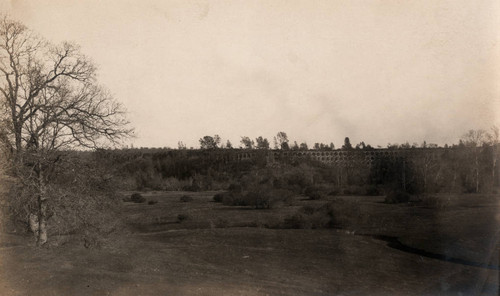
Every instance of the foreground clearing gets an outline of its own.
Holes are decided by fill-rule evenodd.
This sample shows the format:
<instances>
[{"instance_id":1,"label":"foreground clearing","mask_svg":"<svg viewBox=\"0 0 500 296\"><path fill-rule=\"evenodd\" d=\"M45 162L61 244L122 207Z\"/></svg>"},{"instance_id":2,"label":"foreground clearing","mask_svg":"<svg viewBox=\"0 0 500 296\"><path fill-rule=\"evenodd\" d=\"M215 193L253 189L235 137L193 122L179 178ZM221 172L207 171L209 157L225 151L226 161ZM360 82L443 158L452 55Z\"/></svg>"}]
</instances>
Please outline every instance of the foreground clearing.
<instances>
[{"instance_id":1,"label":"foreground clearing","mask_svg":"<svg viewBox=\"0 0 500 296\"><path fill-rule=\"evenodd\" d=\"M477 262L498 267L498 246L496 240L498 197L455 196L452 205L445 210L382 204L380 197L344 197L358 200L364 213L370 217L362 220L363 225L354 225L351 230L269 229L261 227L241 227L256 225L255 221L285 216L311 201L297 201L297 206L258 211L224 206L211 202L212 193L191 193L194 201L185 203L179 202L179 197L184 193L151 193L146 197L157 199L159 204L124 204L124 213L128 216L129 230L107 240L101 249L86 249L78 244L72 243L47 249L37 249L26 245L30 238L17 235L2 235L0 243L0 295L368 295L498 295L498 269L473 266L436 259L393 248L375 235L396 236L402 244L430 253L445 254L445 258L459 258L467 262ZM176 217L184 213L191 217L187 222L177 223Z\"/></svg>"}]
</instances>

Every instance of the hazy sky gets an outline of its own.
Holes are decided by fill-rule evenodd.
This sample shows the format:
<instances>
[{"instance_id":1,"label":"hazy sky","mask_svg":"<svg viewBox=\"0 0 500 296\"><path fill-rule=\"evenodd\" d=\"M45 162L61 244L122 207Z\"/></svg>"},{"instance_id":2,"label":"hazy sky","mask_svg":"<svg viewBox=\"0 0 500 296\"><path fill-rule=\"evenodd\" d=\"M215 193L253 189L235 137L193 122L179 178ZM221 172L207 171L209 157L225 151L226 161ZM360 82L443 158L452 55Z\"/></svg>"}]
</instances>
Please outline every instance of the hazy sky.
<instances>
[{"instance_id":1,"label":"hazy sky","mask_svg":"<svg viewBox=\"0 0 500 296\"><path fill-rule=\"evenodd\" d=\"M469 129L487 128L500 123L500 0L404 1L399 0L263 1L159 1L15 0L2 2L0 8L53 42L69 40L80 44L84 53L91 57L99 67L100 80L129 111L138 136L132 141L134 146L177 147L178 140L197 148L199 137L216 134L238 146L241 136L272 138L279 131L285 131L291 140L306 141L311 147L314 142L333 142L339 148L347 135L353 144L363 141L374 146L406 142L456 143L461 135Z\"/></svg>"}]
</instances>

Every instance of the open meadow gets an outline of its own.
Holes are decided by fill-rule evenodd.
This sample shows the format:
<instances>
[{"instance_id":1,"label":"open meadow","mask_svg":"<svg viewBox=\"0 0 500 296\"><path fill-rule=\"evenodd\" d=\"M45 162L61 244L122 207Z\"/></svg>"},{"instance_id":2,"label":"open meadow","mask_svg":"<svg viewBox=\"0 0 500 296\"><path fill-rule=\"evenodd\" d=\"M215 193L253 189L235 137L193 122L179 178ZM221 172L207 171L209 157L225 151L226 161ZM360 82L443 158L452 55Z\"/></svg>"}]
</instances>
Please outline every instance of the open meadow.
<instances>
[{"instance_id":1,"label":"open meadow","mask_svg":"<svg viewBox=\"0 0 500 296\"><path fill-rule=\"evenodd\" d=\"M33 237L19 234L5 234L1 236L0 249L1 295L498 295L498 272L500 195L439 195L446 203L438 207L427 206L421 203L385 204L383 196L330 196L324 200L310 200L298 195L294 199L291 206L281 206L270 209L256 209L246 206L228 206L212 201L216 192L153 192L142 193L146 200L142 203L123 202L121 205L126 227L101 242L97 248L87 248L68 236L53 237L51 247L34 249ZM307 223L308 219L314 220L311 208L320 207L330 201L336 203L343 213L335 212L342 226L328 229L311 229L315 223ZM302 220L291 218L301 213ZM123 192L124 197L130 196L131 192Z\"/></svg>"}]
</instances>

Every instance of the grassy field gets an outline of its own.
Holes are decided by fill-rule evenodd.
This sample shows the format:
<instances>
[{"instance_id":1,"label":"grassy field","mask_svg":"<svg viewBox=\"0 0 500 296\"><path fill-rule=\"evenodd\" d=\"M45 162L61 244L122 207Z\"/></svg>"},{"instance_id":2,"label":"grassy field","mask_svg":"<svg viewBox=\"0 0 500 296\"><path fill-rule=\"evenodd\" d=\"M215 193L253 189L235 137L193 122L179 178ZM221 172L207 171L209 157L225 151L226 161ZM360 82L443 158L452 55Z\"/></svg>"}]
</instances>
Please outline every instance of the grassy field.
<instances>
[{"instance_id":1,"label":"grassy field","mask_svg":"<svg viewBox=\"0 0 500 296\"><path fill-rule=\"evenodd\" d=\"M79 241L73 241L68 238L56 238L59 244L46 248L35 248L30 237L16 234L3 234L0 238L0 295L498 295L498 272L500 205L500 197L475 195L439 196L446 200L447 206L442 208L425 207L420 204L383 204L383 197L351 196L328 198L344 200L347 204L343 229L270 229L265 226L278 225L306 205L319 206L328 200L310 201L297 196L293 205L266 210L227 206L211 201L215 192L150 192L142 195L149 201L156 200L156 204L123 202L123 206L126 228L103 242L100 248L85 249ZM194 198L188 202L179 201L184 194Z\"/></svg>"}]
</instances>

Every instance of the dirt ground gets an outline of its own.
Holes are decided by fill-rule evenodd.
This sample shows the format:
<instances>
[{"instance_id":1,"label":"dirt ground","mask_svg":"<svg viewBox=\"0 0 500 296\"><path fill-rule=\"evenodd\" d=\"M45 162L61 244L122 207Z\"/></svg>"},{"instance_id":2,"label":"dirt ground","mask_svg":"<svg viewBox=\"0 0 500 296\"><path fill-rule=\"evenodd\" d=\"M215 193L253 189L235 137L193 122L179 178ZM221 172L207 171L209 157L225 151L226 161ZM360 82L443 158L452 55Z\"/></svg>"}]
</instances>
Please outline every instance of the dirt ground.
<instances>
[{"instance_id":1,"label":"dirt ground","mask_svg":"<svg viewBox=\"0 0 500 296\"><path fill-rule=\"evenodd\" d=\"M449 207L439 209L407 204L391 205L382 203L384 197L362 197L348 196L340 198L355 202L359 207L357 223L343 229L269 229L262 226L271 221L281 220L306 205L319 205L327 201L308 201L297 198L294 206L268 210L256 210L243 207L231 207L212 202L213 192L192 193L180 192L149 192L144 197L159 202L151 205L147 204L122 203L127 223L127 229L107 239L100 248L86 249L76 240L46 248L35 248L30 236L15 234L1 234L0 239L0 295L498 295L498 277L500 197L472 195L444 196L449 202ZM179 198L185 194L192 196L194 200L180 203ZM188 218L180 223L177 217L181 214Z\"/></svg>"}]
</instances>

